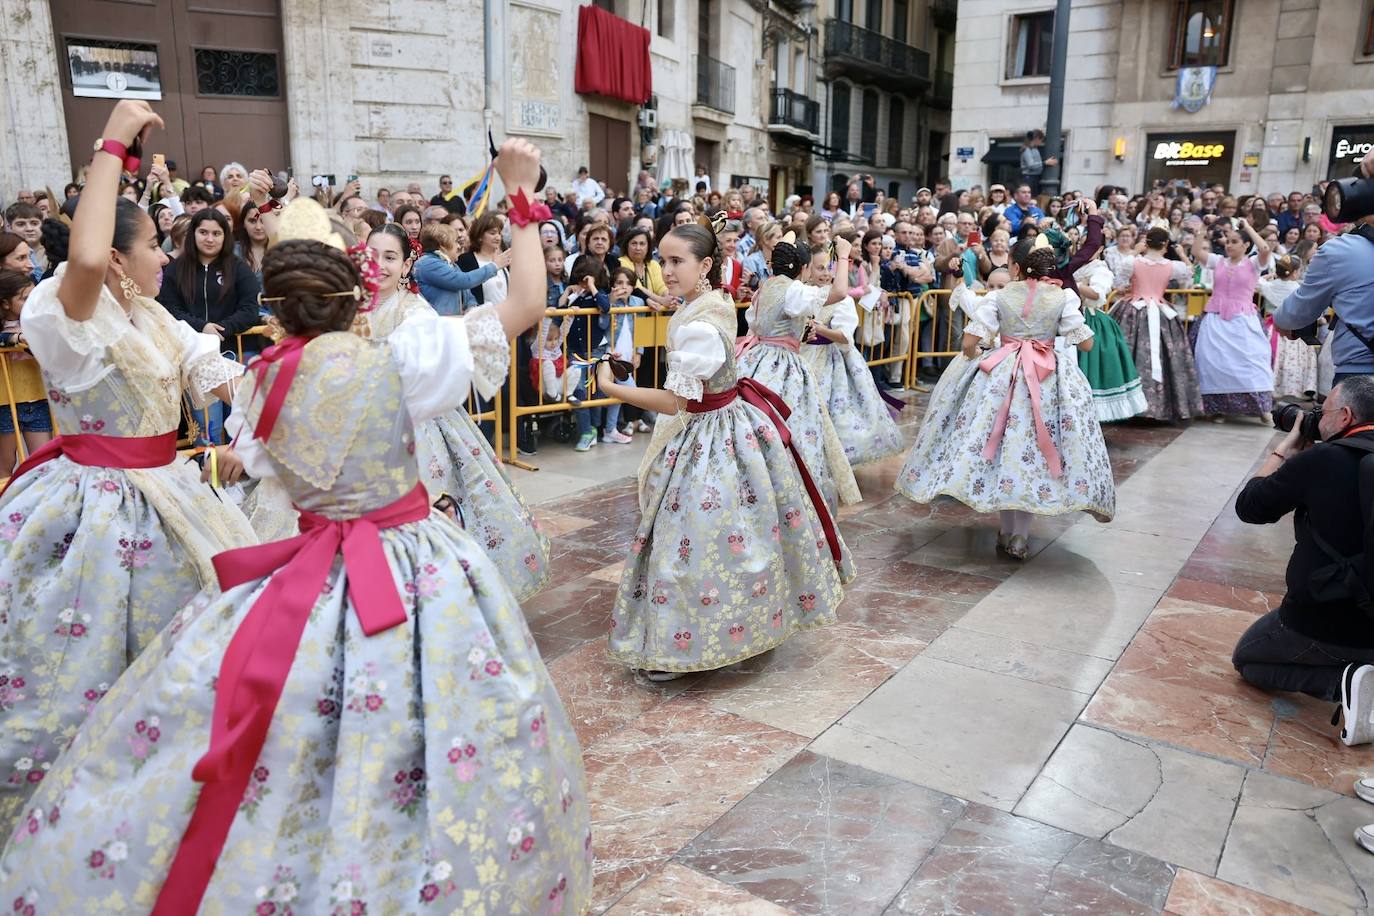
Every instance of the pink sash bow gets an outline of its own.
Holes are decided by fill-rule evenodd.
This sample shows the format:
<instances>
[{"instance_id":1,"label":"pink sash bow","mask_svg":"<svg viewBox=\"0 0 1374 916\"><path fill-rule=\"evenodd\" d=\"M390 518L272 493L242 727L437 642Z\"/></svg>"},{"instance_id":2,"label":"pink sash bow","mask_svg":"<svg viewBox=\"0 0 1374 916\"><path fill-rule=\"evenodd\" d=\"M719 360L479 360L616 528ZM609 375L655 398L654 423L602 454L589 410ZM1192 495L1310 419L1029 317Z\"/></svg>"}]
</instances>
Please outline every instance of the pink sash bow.
<instances>
[{"instance_id":1,"label":"pink sash bow","mask_svg":"<svg viewBox=\"0 0 1374 916\"><path fill-rule=\"evenodd\" d=\"M1016 360L1006 397L996 417L993 429L982 453L984 460L992 461L1004 437L1015 391L1018 373L1024 378L1030 396L1037 443L1053 477L1062 476L1062 466L1059 454L1044 422L1041 410L1041 382L1056 371L1057 364L1052 342L1033 339L1020 339L1003 334L1001 346L987 355L979 364L982 371L990 373L1005 359L1010 356Z\"/></svg>"},{"instance_id":2,"label":"pink sash bow","mask_svg":"<svg viewBox=\"0 0 1374 916\"><path fill-rule=\"evenodd\" d=\"M771 345L781 347L795 353L800 353L800 342L797 338L790 336L757 336L752 333L736 339L735 358L739 358L752 349L759 345Z\"/></svg>"}]
</instances>

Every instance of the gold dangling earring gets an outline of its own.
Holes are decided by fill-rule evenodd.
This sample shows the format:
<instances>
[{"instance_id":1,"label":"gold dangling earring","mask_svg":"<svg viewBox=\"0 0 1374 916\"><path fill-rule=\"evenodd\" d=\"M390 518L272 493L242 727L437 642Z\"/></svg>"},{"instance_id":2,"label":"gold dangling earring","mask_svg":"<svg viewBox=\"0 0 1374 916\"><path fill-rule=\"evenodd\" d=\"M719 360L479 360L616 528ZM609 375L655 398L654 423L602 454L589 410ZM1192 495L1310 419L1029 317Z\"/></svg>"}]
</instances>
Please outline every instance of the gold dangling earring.
<instances>
[{"instance_id":1,"label":"gold dangling earring","mask_svg":"<svg viewBox=\"0 0 1374 916\"><path fill-rule=\"evenodd\" d=\"M120 278L119 282L121 294L126 302L130 302L136 297L141 295L141 289L133 279L121 271L119 273Z\"/></svg>"},{"instance_id":2,"label":"gold dangling earring","mask_svg":"<svg viewBox=\"0 0 1374 916\"><path fill-rule=\"evenodd\" d=\"M699 279L696 288L699 293L705 293L710 291L711 285L706 275L702 275Z\"/></svg>"}]
</instances>

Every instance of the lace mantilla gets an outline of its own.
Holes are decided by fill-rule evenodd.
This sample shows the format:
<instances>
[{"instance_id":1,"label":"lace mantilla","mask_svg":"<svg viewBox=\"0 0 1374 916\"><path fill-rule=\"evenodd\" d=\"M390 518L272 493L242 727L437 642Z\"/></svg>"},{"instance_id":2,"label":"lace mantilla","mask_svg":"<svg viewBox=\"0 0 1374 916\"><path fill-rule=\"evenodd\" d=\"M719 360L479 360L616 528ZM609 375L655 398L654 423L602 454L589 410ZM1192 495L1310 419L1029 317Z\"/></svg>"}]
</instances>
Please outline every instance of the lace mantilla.
<instances>
[{"instance_id":1,"label":"lace mantilla","mask_svg":"<svg viewBox=\"0 0 1374 916\"><path fill-rule=\"evenodd\" d=\"M682 371L670 354L668 369L664 383L664 388L688 400L696 401L702 398L704 391L704 381Z\"/></svg>"},{"instance_id":2,"label":"lace mantilla","mask_svg":"<svg viewBox=\"0 0 1374 916\"><path fill-rule=\"evenodd\" d=\"M244 372L244 367L235 361L227 359L215 353L207 353L193 361L185 370L188 394L195 408L204 408L217 399L212 391L220 386L241 376Z\"/></svg>"},{"instance_id":3,"label":"lace mantilla","mask_svg":"<svg viewBox=\"0 0 1374 916\"><path fill-rule=\"evenodd\" d=\"M470 310L463 317L473 360L473 386L479 395L485 398L492 398L507 379L511 355L511 344L504 331L495 304L486 304Z\"/></svg>"}]
</instances>

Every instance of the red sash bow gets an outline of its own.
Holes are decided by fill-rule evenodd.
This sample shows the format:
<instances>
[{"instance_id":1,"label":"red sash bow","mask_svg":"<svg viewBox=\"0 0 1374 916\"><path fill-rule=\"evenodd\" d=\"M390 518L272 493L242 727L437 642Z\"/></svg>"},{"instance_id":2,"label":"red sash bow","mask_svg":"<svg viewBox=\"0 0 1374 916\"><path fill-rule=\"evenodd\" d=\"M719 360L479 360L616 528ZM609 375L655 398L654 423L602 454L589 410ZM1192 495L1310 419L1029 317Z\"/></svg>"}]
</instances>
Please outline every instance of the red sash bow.
<instances>
[{"instance_id":1,"label":"red sash bow","mask_svg":"<svg viewBox=\"0 0 1374 916\"><path fill-rule=\"evenodd\" d=\"M266 397L254 431L255 437L262 442L269 439L281 411L302 357L304 348L314 337L291 336L264 350L246 369L257 377L255 392L265 383L269 366L280 361L281 366Z\"/></svg>"},{"instance_id":2,"label":"red sash bow","mask_svg":"<svg viewBox=\"0 0 1374 916\"><path fill-rule=\"evenodd\" d=\"M825 502L821 496L802 457L796 448L786 421L792 412L783 399L769 388L753 378L739 378L735 387L718 393L704 395L700 401L688 401L686 405L690 413L701 413L715 410L726 406L741 396L771 419L783 443L790 452L814 507L829 545L833 560L838 565L841 561L841 551L837 532Z\"/></svg>"},{"instance_id":3,"label":"red sash bow","mask_svg":"<svg viewBox=\"0 0 1374 916\"><path fill-rule=\"evenodd\" d=\"M340 551L343 556L349 594L365 635L372 636L405 622L407 617L377 532L426 518L432 509L424 486L418 484L405 498L355 519L333 520L299 509L301 534L291 539L223 552L213 559L222 590L272 574L272 579L243 619L224 653L216 683L209 749L193 768L193 778L204 783L153 912L157 916L197 912L261 751L302 638L304 627Z\"/></svg>"},{"instance_id":4,"label":"red sash bow","mask_svg":"<svg viewBox=\"0 0 1374 916\"><path fill-rule=\"evenodd\" d=\"M141 469L162 467L172 463L176 457L176 430L161 435L145 437L118 437L87 434L62 435L51 440L30 454L28 458L17 467L0 493L0 498L15 480L45 463L63 455L78 465L127 469Z\"/></svg>"},{"instance_id":5,"label":"red sash bow","mask_svg":"<svg viewBox=\"0 0 1374 916\"><path fill-rule=\"evenodd\" d=\"M1017 374L1024 377L1031 400L1037 444L1047 463L1052 476L1057 478L1063 473L1060 457L1043 419L1041 408L1041 382L1056 371L1057 365L1052 342L1030 339L1020 339L1003 334L1001 346L984 357L979 365L982 371L989 373L1007 357L1012 356L1016 361L1007 395L996 417L993 429L982 453L984 460L992 461L1002 441L1016 388Z\"/></svg>"}]
</instances>

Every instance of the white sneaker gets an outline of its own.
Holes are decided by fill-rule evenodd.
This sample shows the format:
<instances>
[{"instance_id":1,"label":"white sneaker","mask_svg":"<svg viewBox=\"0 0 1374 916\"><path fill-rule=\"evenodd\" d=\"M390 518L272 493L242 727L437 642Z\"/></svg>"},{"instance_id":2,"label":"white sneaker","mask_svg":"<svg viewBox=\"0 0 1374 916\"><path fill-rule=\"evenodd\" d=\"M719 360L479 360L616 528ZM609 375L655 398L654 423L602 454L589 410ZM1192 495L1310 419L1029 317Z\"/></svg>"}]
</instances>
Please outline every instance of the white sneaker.
<instances>
[{"instance_id":1,"label":"white sneaker","mask_svg":"<svg viewBox=\"0 0 1374 916\"><path fill-rule=\"evenodd\" d=\"M1355 793L1358 797L1374 805L1374 778L1369 777L1365 777L1355 781L1354 786Z\"/></svg>"},{"instance_id":2,"label":"white sneaker","mask_svg":"<svg viewBox=\"0 0 1374 916\"><path fill-rule=\"evenodd\" d=\"M1341 682L1340 713L1343 719L1341 735L1341 741L1349 747L1374 742L1374 665L1360 664L1350 664L1343 670Z\"/></svg>"},{"instance_id":3,"label":"white sneaker","mask_svg":"<svg viewBox=\"0 0 1374 916\"><path fill-rule=\"evenodd\" d=\"M1357 828L1354 833L1356 843L1368 852L1374 853L1374 824Z\"/></svg>"}]
</instances>

